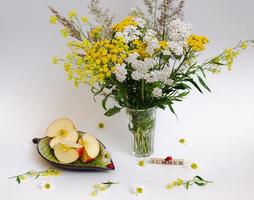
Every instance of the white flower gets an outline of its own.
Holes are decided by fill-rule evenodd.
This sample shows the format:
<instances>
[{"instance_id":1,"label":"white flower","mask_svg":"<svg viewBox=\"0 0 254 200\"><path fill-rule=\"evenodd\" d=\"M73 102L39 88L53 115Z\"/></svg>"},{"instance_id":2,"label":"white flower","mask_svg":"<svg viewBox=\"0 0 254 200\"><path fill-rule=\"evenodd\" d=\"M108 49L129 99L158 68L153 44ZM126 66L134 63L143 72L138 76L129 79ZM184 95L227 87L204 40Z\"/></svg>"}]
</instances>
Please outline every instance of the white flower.
<instances>
[{"instance_id":1,"label":"white flower","mask_svg":"<svg viewBox=\"0 0 254 200\"><path fill-rule=\"evenodd\" d=\"M135 23L136 21L137 23L140 28L144 28L146 23L146 21L140 18L136 17L134 19Z\"/></svg>"},{"instance_id":2,"label":"white flower","mask_svg":"<svg viewBox=\"0 0 254 200\"><path fill-rule=\"evenodd\" d=\"M160 98L162 95L162 89L161 89L157 87L153 89L152 93L155 98Z\"/></svg>"},{"instance_id":3,"label":"white flower","mask_svg":"<svg viewBox=\"0 0 254 200\"><path fill-rule=\"evenodd\" d=\"M138 80L136 81L143 79L144 79L144 74L138 71L133 71L131 75L131 76L133 80Z\"/></svg>"},{"instance_id":4,"label":"white flower","mask_svg":"<svg viewBox=\"0 0 254 200\"><path fill-rule=\"evenodd\" d=\"M159 48L160 47L159 42L156 36L157 33L153 30L152 29L148 29L146 33L145 34L144 39L143 39L146 44L147 44L146 51L147 53L151 55L154 54L154 50Z\"/></svg>"},{"instance_id":5,"label":"white flower","mask_svg":"<svg viewBox=\"0 0 254 200\"><path fill-rule=\"evenodd\" d=\"M166 49L164 50L162 50L162 54L165 56L167 56L171 55L171 54L170 50Z\"/></svg>"},{"instance_id":6,"label":"white flower","mask_svg":"<svg viewBox=\"0 0 254 200\"><path fill-rule=\"evenodd\" d=\"M113 72L115 75L118 81L121 82L125 81L127 73L126 66L125 64L117 64L116 66L116 70Z\"/></svg>"},{"instance_id":7,"label":"white flower","mask_svg":"<svg viewBox=\"0 0 254 200\"><path fill-rule=\"evenodd\" d=\"M131 54L129 54L129 55L126 59L125 61L132 64L133 63L136 61L139 56L140 55L136 52L135 52Z\"/></svg>"},{"instance_id":8,"label":"white flower","mask_svg":"<svg viewBox=\"0 0 254 200\"><path fill-rule=\"evenodd\" d=\"M173 41L186 41L186 40L192 33L192 26L189 22L188 24L185 23L180 19L179 18L174 20L169 24L169 38Z\"/></svg>"},{"instance_id":9,"label":"white flower","mask_svg":"<svg viewBox=\"0 0 254 200\"><path fill-rule=\"evenodd\" d=\"M131 187L130 190L131 193L136 195L139 196L144 195L145 191L145 187L142 185L135 185Z\"/></svg>"},{"instance_id":10,"label":"white flower","mask_svg":"<svg viewBox=\"0 0 254 200\"><path fill-rule=\"evenodd\" d=\"M144 168L147 162L145 159L139 159L136 164L139 169L142 168Z\"/></svg>"},{"instance_id":11,"label":"white flower","mask_svg":"<svg viewBox=\"0 0 254 200\"><path fill-rule=\"evenodd\" d=\"M170 41L169 47L175 54L179 56L183 54L183 48L185 44L182 42L176 41L172 41L171 43Z\"/></svg>"},{"instance_id":12,"label":"white flower","mask_svg":"<svg viewBox=\"0 0 254 200\"><path fill-rule=\"evenodd\" d=\"M39 184L39 188L43 191L51 190L55 188L54 184L50 183L52 182L45 181L43 182L42 182Z\"/></svg>"},{"instance_id":13,"label":"white flower","mask_svg":"<svg viewBox=\"0 0 254 200\"><path fill-rule=\"evenodd\" d=\"M141 34L141 33L136 26L130 25L128 26L126 26L124 30L121 32L117 32L115 36L116 38L120 38L119 37L124 39L124 41L126 44L134 40L139 39L139 37Z\"/></svg>"},{"instance_id":14,"label":"white flower","mask_svg":"<svg viewBox=\"0 0 254 200\"><path fill-rule=\"evenodd\" d=\"M172 85L174 81L172 79L168 79L164 81L164 85L165 84L169 86Z\"/></svg>"}]
</instances>

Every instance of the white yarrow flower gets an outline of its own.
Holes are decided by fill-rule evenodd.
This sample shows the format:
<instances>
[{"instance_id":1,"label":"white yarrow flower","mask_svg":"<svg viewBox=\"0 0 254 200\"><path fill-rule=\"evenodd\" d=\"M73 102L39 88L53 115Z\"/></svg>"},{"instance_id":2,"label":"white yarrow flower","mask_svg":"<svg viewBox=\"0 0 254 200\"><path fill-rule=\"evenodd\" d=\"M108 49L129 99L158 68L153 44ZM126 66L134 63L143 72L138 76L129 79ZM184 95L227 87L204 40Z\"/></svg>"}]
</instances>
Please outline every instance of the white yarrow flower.
<instances>
[{"instance_id":1,"label":"white yarrow flower","mask_svg":"<svg viewBox=\"0 0 254 200\"><path fill-rule=\"evenodd\" d=\"M162 95L162 89L161 89L157 87L153 89L152 93L155 98L160 98Z\"/></svg>"},{"instance_id":2,"label":"white yarrow flower","mask_svg":"<svg viewBox=\"0 0 254 200\"><path fill-rule=\"evenodd\" d=\"M114 73L116 77L119 82L124 82L126 78L127 72L126 67L125 69L126 65L127 64L117 64L116 66L116 70L112 73Z\"/></svg>"},{"instance_id":3,"label":"white yarrow flower","mask_svg":"<svg viewBox=\"0 0 254 200\"><path fill-rule=\"evenodd\" d=\"M138 25L140 28L144 28L146 23L146 21L140 18L136 17L135 16L134 21L138 23Z\"/></svg>"}]
</instances>

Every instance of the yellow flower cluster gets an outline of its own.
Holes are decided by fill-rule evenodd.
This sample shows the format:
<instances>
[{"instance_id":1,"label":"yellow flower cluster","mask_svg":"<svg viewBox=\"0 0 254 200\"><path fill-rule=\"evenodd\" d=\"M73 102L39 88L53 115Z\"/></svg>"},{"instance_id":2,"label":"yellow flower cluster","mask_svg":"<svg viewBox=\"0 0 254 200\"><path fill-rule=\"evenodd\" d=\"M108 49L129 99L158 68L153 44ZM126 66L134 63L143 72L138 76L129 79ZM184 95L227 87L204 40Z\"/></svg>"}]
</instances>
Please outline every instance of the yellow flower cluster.
<instances>
[{"instance_id":1,"label":"yellow flower cluster","mask_svg":"<svg viewBox=\"0 0 254 200\"><path fill-rule=\"evenodd\" d=\"M124 44L123 40L119 38L117 39L113 39L112 41L106 40L99 41L94 43L93 46L86 51L86 55L84 59L87 63L87 66L88 70L92 72L92 80L102 82L106 77L110 77L112 72L115 70L115 65L118 64L122 64L128 53L128 46Z\"/></svg>"},{"instance_id":2,"label":"yellow flower cluster","mask_svg":"<svg viewBox=\"0 0 254 200\"><path fill-rule=\"evenodd\" d=\"M114 25L112 29L116 32L122 32L125 28L126 27L130 25L137 26L138 24L138 23L134 21L134 17L133 16L129 16L127 17L122 21L119 23L115 25Z\"/></svg>"},{"instance_id":3,"label":"yellow flower cluster","mask_svg":"<svg viewBox=\"0 0 254 200\"><path fill-rule=\"evenodd\" d=\"M179 178L178 178L174 181L172 181L172 183L167 184L166 189L170 190L174 188L175 187L176 187L180 186L184 184L184 180L183 180Z\"/></svg>"},{"instance_id":4,"label":"yellow flower cluster","mask_svg":"<svg viewBox=\"0 0 254 200\"><path fill-rule=\"evenodd\" d=\"M73 50L73 51L82 49L83 50L88 49L90 45L90 42L86 39L85 38L82 42L78 41L69 41L67 44L69 48Z\"/></svg>"},{"instance_id":5,"label":"yellow flower cluster","mask_svg":"<svg viewBox=\"0 0 254 200\"><path fill-rule=\"evenodd\" d=\"M96 27L90 31L89 35L92 39L96 39L100 38L102 30L102 27L98 26Z\"/></svg>"},{"instance_id":6,"label":"yellow flower cluster","mask_svg":"<svg viewBox=\"0 0 254 200\"><path fill-rule=\"evenodd\" d=\"M239 50L235 51L231 48L226 49L223 53L222 58L226 63L226 65L229 71L230 69L231 71L233 63L235 58L240 54L240 51Z\"/></svg>"},{"instance_id":7,"label":"yellow flower cluster","mask_svg":"<svg viewBox=\"0 0 254 200\"><path fill-rule=\"evenodd\" d=\"M70 41L67 45L74 51L66 55L66 61L64 64L64 68L67 74L69 80L74 80L75 85L77 86L79 82L88 83L92 86L96 83L101 83L107 78L111 76L112 72L114 72L116 68L115 65L118 64L122 64L129 53L128 49L129 47L125 44L121 38L118 39L98 41L91 44L86 40L82 41L84 42ZM55 57L51 60L56 64L58 63L58 59Z\"/></svg>"},{"instance_id":8,"label":"yellow flower cluster","mask_svg":"<svg viewBox=\"0 0 254 200\"><path fill-rule=\"evenodd\" d=\"M67 38L69 35L69 30L66 28L64 28L60 30L60 32L63 37L63 38Z\"/></svg>"},{"instance_id":9,"label":"yellow flower cluster","mask_svg":"<svg viewBox=\"0 0 254 200\"><path fill-rule=\"evenodd\" d=\"M132 52L136 52L143 58L149 57L149 55L146 51L147 44L142 42L141 40L133 40L132 43L133 46L131 47L133 48Z\"/></svg>"},{"instance_id":10,"label":"yellow flower cluster","mask_svg":"<svg viewBox=\"0 0 254 200\"><path fill-rule=\"evenodd\" d=\"M85 25L88 21L88 18L84 16L82 18L81 16L81 20Z\"/></svg>"},{"instance_id":11,"label":"yellow flower cluster","mask_svg":"<svg viewBox=\"0 0 254 200\"><path fill-rule=\"evenodd\" d=\"M77 16L77 11L74 9L72 10L68 13L68 18L72 20L74 18Z\"/></svg>"},{"instance_id":12,"label":"yellow flower cluster","mask_svg":"<svg viewBox=\"0 0 254 200\"><path fill-rule=\"evenodd\" d=\"M169 43L167 42L169 41L160 41L159 44L161 49L163 49L163 50L168 48Z\"/></svg>"},{"instance_id":13,"label":"yellow flower cluster","mask_svg":"<svg viewBox=\"0 0 254 200\"><path fill-rule=\"evenodd\" d=\"M187 43L189 47L192 47L190 48L196 51L201 51L205 50L205 44L207 44L209 42L207 38L205 36L201 36L192 34L187 40Z\"/></svg>"}]
</instances>

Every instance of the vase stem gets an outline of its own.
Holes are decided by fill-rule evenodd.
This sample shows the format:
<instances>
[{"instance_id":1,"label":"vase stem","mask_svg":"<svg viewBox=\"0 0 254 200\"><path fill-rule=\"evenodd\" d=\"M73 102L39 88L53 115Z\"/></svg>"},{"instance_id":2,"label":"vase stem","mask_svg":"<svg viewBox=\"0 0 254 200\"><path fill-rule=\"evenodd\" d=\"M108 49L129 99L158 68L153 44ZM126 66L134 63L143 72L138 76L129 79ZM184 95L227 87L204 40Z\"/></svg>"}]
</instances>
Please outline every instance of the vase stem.
<instances>
[{"instance_id":1,"label":"vase stem","mask_svg":"<svg viewBox=\"0 0 254 200\"><path fill-rule=\"evenodd\" d=\"M126 113L127 113L129 130L133 135L134 140L133 145L133 152L135 156L140 157L145 157L149 156L153 153L154 147L153 148L154 142L154 134L155 128L156 114L156 110L155 108L151 108L142 110L138 110L132 109L127 108Z\"/></svg>"}]
</instances>

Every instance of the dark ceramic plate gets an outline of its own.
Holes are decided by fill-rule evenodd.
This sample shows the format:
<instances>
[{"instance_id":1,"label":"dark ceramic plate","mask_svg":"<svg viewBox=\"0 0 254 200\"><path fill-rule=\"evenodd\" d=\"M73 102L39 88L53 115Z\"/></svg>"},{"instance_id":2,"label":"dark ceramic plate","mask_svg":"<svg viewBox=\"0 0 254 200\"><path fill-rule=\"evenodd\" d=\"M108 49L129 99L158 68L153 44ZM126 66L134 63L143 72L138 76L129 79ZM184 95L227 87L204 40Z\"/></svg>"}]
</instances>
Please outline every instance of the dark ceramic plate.
<instances>
[{"instance_id":1,"label":"dark ceramic plate","mask_svg":"<svg viewBox=\"0 0 254 200\"><path fill-rule=\"evenodd\" d=\"M72 170L78 170L82 171L93 170L114 170L115 168L112 160L109 153L106 149L104 145L98 140L100 147L100 151L98 156L93 161L86 163L84 163L79 160L76 161L72 163L68 164L61 163L55 156L52 148L49 146L50 138L46 137L42 138L34 138L33 141L34 144L37 144L37 149L42 158L43 158L47 161L52 165L61 168ZM80 135L84 134L84 132L78 131Z\"/></svg>"}]
</instances>

